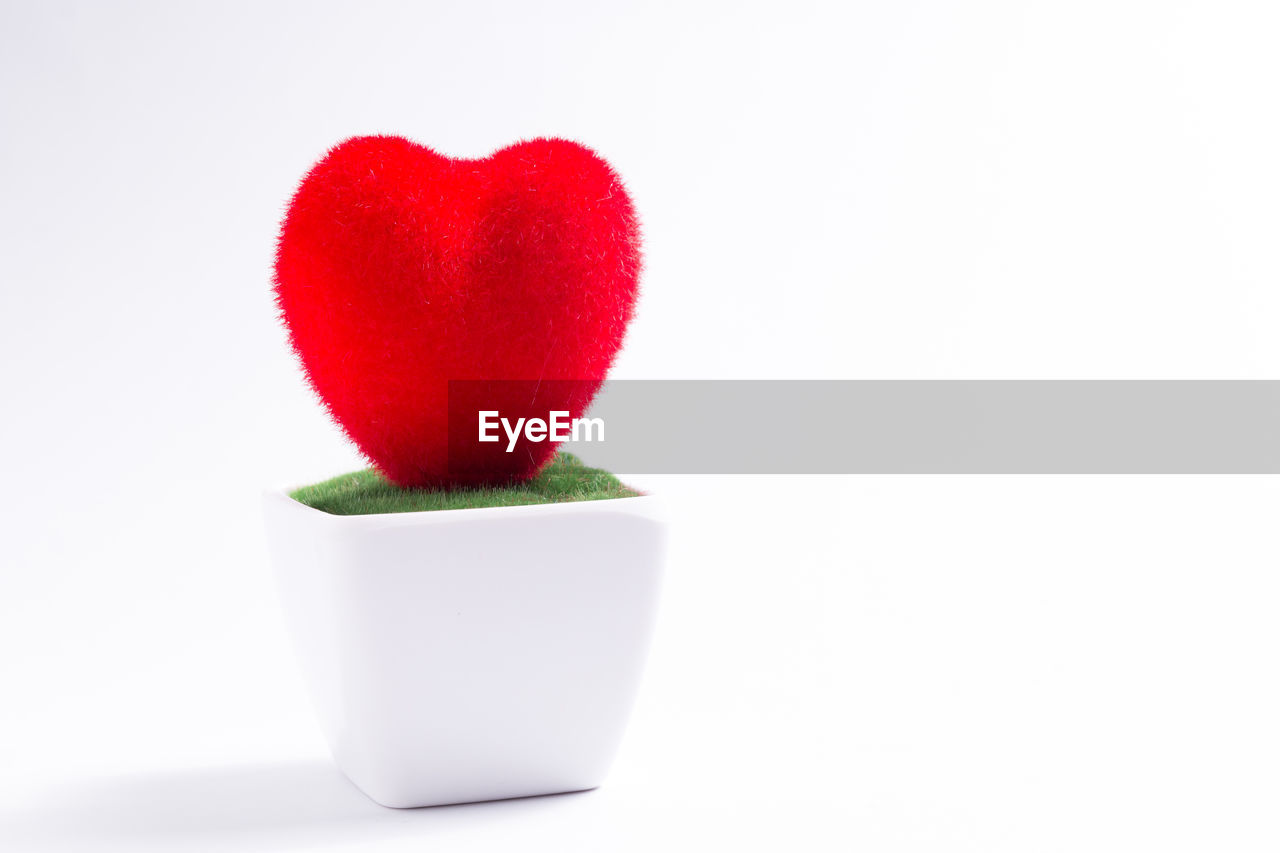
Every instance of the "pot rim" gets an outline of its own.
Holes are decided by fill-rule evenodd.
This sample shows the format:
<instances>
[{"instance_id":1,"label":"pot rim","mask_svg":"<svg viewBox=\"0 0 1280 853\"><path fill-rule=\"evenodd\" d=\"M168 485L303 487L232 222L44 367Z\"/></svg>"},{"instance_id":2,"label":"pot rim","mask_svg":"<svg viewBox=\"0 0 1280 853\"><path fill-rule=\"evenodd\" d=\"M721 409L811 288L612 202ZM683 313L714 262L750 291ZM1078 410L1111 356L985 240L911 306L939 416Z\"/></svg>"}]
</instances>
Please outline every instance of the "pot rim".
<instances>
[{"instance_id":1,"label":"pot rim","mask_svg":"<svg viewBox=\"0 0 1280 853\"><path fill-rule=\"evenodd\" d=\"M661 519L661 499L651 493L625 497L506 506L344 515L329 513L302 503L289 496L294 487L275 487L263 490L263 501L291 506L290 511L305 514L315 520L352 527L380 527L419 526L431 524L445 524L498 517L509 518L608 513L621 513Z\"/></svg>"}]
</instances>

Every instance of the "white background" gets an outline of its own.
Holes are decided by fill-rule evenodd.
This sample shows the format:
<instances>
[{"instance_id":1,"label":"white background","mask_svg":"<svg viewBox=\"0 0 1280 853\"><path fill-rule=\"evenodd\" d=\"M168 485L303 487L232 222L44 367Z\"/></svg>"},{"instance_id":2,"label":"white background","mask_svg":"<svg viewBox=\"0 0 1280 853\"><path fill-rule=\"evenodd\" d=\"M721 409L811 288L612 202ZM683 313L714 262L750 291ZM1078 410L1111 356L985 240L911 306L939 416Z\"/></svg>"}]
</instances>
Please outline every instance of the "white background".
<instances>
[{"instance_id":1,"label":"white background","mask_svg":"<svg viewBox=\"0 0 1280 853\"><path fill-rule=\"evenodd\" d=\"M349 135L391 131L466 157L536 134L580 138L608 157L627 179L646 226L648 264L642 306L614 375L632 378L1278 378L1280 326L1280 11L1269 1L658 3L631 4L4 4L0 18L0 363L3 369L0 610L0 850L707 850L1274 850L1280 844L1279 483L1266 477L643 478L642 484L669 496L677 518L662 620L641 702L609 783L593 793L404 813L373 806L334 771L307 706L276 607L258 516L261 487L322 479L360 464L305 388L275 320L268 287L275 226L296 180L328 146Z\"/></svg>"}]
</instances>

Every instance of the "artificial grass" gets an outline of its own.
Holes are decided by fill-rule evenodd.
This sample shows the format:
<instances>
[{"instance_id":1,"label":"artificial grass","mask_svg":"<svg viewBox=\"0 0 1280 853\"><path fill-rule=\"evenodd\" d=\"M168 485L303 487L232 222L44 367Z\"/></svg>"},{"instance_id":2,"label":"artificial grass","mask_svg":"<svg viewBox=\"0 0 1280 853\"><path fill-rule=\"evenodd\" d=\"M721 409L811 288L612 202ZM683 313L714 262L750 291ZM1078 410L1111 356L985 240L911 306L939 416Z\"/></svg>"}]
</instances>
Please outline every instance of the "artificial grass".
<instances>
[{"instance_id":1,"label":"artificial grass","mask_svg":"<svg viewBox=\"0 0 1280 853\"><path fill-rule=\"evenodd\" d=\"M402 488L391 483L374 470L357 471L292 491L289 496L305 505L334 515L356 515L508 506L612 499L639 496L640 492L625 485L609 472L585 466L575 455L559 452L532 480L504 486L454 489Z\"/></svg>"}]
</instances>

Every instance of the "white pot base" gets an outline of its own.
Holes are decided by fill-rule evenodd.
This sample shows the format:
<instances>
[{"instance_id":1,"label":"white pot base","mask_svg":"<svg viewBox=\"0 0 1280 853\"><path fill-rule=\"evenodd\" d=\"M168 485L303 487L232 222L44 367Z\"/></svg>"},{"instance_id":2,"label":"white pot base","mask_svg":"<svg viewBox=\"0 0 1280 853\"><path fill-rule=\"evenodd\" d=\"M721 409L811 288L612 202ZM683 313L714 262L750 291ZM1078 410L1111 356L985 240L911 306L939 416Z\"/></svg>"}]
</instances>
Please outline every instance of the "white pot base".
<instances>
[{"instance_id":1,"label":"white pot base","mask_svg":"<svg viewBox=\"0 0 1280 853\"><path fill-rule=\"evenodd\" d=\"M338 517L304 506L281 492L268 492L264 502L269 543L298 656L323 729L339 767L368 797L387 807L406 808L535 796L593 789L602 783L623 732L641 676L656 612L666 533L655 497L517 507Z\"/></svg>"}]
</instances>

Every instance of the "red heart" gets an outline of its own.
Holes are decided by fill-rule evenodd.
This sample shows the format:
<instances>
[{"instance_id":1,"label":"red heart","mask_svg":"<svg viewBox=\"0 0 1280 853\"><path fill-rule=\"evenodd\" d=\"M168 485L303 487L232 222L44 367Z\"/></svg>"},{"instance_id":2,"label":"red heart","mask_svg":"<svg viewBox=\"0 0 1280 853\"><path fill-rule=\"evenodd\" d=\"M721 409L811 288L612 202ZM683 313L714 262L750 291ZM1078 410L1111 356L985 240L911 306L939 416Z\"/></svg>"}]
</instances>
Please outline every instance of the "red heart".
<instances>
[{"instance_id":1,"label":"red heart","mask_svg":"<svg viewBox=\"0 0 1280 853\"><path fill-rule=\"evenodd\" d=\"M638 223L630 200L613 168L589 149L567 140L541 139L517 143L480 160L452 159L397 136L353 137L332 149L303 179L283 220L275 268L275 297L307 376L335 420L376 467L401 486L438 486L525 479L552 457L554 442L522 443L515 453L504 453L505 444L455 443L452 461L449 452L449 380L522 380L537 399L504 399L510 419L557 410L581 417L619 349L634 306L641 263Z\"/></svg>"}]
</instances>

